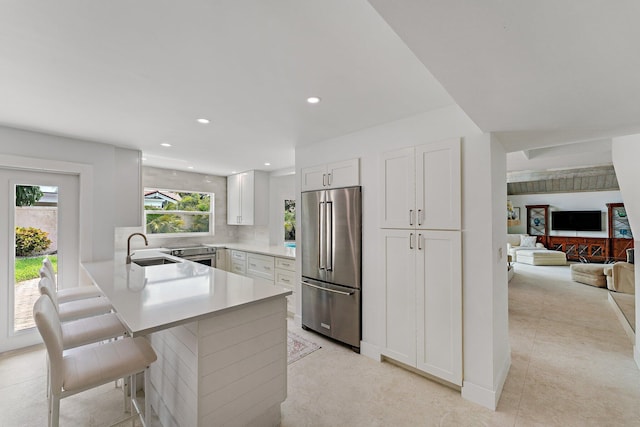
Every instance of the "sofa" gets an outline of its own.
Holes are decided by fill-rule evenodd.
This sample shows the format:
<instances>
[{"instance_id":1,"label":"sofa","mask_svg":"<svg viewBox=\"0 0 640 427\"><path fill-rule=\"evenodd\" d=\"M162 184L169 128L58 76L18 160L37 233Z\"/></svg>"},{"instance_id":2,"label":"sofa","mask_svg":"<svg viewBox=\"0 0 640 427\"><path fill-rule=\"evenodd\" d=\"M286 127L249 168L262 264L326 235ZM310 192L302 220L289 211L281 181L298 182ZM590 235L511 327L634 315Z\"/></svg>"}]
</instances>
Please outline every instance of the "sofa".
<instances>
[{"instance_id":1,"label":"sofa","mask_svg":"<svg viewBox=\"0 0 640 427\"><path fill-rule=\"evenodd\" d=\"M530 236L527 234L507 234L507 254L512 256L512 261L517 263L517 252L521 250L531 250L540 249L544 250L546 248L540 243L536 243L536 236Z\"/></svg>"},{"instance_id":2,"label":"sofa","mask_svg":"<svg viewBox=\"0 0 640 427\"><path fill-rule=\"evenodd\" d=\"M606 267L604 271L606 278L606 285L609 290L622 293L635 294L635 279L634 264L623 262L618 262Z\"/></svg>"},{"instance_id":3,"label":"sofa","mask_svg":"<svg viewBox=\"0 0 640 427\"><path fill-rule=\"evenodd\" d=\"M596 287L605 288L607 285L605 270L610 266L604 264L592 263L578 263L570 265L571 280Z\"/></svg>"}]
</instances>

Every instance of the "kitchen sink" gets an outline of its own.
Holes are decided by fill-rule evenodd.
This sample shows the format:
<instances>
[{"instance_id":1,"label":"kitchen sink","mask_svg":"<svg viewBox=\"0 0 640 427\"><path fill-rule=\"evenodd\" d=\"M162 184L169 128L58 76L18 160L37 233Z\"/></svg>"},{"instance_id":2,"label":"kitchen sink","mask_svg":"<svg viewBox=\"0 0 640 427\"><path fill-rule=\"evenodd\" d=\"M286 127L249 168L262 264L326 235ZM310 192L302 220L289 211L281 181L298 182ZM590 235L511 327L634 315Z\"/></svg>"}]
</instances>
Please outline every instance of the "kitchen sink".
<instances>
[{"instance_id":1,"label":"kitchen sink","mask_svg":"<svg viewBox=\"0 0 640 427\"><path fill-rule=\"evenodd\" d=\"M143 267L159 265L178 263L182 261L180 261L174 260L162 257L157 257L159 258L148 258L136 260L132 260L133 263Z\"/></svg>"}]
</instances>

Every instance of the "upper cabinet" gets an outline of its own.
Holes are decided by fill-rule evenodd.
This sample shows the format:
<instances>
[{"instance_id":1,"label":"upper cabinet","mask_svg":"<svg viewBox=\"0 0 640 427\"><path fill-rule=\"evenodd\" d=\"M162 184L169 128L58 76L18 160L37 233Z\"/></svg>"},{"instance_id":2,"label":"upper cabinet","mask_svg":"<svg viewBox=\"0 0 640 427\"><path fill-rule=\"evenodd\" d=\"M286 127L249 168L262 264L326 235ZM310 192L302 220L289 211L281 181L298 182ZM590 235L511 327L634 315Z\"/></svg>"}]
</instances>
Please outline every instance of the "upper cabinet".
<instances>
[{"instance_id":1,"label":"upper cabinet","mask_svg":"<svg viewBox=\"0 0 640 427\"><path fill-rule=\"evenodd\" d=\"M266 225L268 222L268 204L269 182L268 173L259 171L248 171L227 177L227 223L230 225Z\"/></svg>"},{"instance_id":2,"label":"upper cabinet","mask_svg":"<svg viewBox=\"0 0 640 427\"><path fill-rule=\"evenodd\" d=\"M349 160L311 167L301 169L302 180L301 187L301 191L306 191L355 186L360 185L359 174L359 158Z\"/></svg>"},{"instance_id":3,"label":"upper cabinet","mask_svg":"<svg viewBox=\"0 0 640 427\"><path fill-rule=\"evenodd\" d=\"M381 164L382 213L381 218L381 228L409 228L451 230L459 230L461 226L461 187L460 138L454 138L439 142L382 153Z\"/></svg>"}]
</instances>

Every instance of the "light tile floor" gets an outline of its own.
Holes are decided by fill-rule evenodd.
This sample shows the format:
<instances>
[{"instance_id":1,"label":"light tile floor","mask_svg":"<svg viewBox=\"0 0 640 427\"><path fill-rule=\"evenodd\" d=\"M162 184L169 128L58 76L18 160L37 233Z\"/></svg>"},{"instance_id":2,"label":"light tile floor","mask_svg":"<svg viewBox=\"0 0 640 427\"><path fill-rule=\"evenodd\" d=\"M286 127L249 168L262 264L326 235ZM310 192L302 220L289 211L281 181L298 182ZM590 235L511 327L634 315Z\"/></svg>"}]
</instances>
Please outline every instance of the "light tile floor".
<instances>
[{"instance_id":1,"label":"light tile floor","mask_svg":"<svg viewBox=\"0 0 640 427\"><path fill-rule=\"evenodd\" d=\"M509 285L510 336L512 364L498 408L495 412L460 398L460 393L387 363L378 363L314 334L289 325L300 335L320 344L322 348L290 365L288 371L288 397L282 406L282 426L524 426L640 426L640 373L632 357L632 346L607 300L607 291L570 281L568 267L530 266L516 263L516 275ZM41 426L46 424L45 371L44 350L38 349L0 357L0 426ZM111 384L62 401L62 426L84 426L105 425L121 416L121 392Z\"/></svg>"}]
</instances>

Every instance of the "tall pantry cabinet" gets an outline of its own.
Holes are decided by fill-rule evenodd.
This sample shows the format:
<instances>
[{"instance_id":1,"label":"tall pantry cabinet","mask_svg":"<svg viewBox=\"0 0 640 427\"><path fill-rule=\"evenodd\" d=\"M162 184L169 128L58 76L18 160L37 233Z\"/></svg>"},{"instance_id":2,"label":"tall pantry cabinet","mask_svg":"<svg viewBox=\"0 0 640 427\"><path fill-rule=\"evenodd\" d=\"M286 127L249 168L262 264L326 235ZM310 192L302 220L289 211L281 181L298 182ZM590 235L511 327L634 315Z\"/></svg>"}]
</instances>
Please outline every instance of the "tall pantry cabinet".
<instances>
[{"instance_id":1,"label":"tall pantry cabinet","mask_svg":"<svg viewBox=\"0 0 640 427\"><path fill-rule=\"evenodd\" d=\"M386 335L381 354L456 385L462 385L462 291L461 268L461 200L460 138L425 145L397 150L383 154L381 159L382 193L381 237L384 257L383 272L386 299L385 312Z\"/></svg>"}]
</instances>

